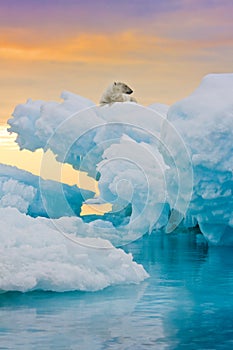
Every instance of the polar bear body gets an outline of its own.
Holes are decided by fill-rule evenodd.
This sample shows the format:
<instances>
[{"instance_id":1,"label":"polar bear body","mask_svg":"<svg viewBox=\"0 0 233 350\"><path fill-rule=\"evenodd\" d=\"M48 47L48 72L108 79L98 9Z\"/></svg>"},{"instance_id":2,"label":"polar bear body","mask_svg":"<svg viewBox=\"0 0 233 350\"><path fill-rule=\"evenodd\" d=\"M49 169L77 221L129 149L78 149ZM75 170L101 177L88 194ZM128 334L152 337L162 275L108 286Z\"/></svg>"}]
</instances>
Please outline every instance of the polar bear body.
<instances>
[{"instance_id":1,"label":"polar bear body","mask_svg":"<svg viewBox=\"0 0 233 350\"><path fill-rule=\"evenodd\" d=\"M115 102L127 102L125 101L138 102L131 96L130 96L133 92L133 91L129 86L124 83L120 82L114 82L106 89L102 96L100 100L100 104L102 105L107 104L111 104Z\"/></svg>"}]
</instances>

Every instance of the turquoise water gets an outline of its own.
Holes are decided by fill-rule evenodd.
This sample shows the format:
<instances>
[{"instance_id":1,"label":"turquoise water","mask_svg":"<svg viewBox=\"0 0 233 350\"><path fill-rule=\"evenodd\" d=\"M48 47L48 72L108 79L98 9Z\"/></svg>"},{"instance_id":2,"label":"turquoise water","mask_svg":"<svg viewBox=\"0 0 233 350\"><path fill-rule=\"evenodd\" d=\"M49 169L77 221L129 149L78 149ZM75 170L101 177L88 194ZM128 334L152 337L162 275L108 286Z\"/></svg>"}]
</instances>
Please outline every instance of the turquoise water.
<instances>
[{"instance_id":1,"label":"turquoise water","mask_svg":"<svg viewBox=\"0 0 233 350\"><path fill-rule=\"evenodd\" d=\"M121 349L143 349L233 349L233 249L227 248L208 248L206 244L201 243L197 244L194 233L184 234L171 235L153 234L127 246L125 250L132 252L136 261L143 264L151 277L142 284L112 287L99 292L89 293L78 292L62 293L35 292L31 293L7 293L0 295L0 349Z\"/></svg>"}]
</instances>

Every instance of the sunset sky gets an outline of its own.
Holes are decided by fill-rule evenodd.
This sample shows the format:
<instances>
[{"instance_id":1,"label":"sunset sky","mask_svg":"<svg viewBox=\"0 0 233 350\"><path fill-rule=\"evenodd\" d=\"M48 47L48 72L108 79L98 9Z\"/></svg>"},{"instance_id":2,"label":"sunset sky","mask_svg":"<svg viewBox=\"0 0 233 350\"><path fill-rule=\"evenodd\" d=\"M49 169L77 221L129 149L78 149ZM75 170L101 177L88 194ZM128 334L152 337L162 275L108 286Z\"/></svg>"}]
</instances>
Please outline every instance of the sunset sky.
<instances>
[{"instance_id":1,"label":"sunset sky","mask_svg":"<svg viewBox=\"0 0 233 350\"><path fill-rule=\"evenodd\" d=\"M24 103L28 98L50 100L58 100L62 90L68 90L91 99L97 104L104 88L114 80L124 80L135 90L135 96L141 104L146 105L156 102L170 104L190 94L198 85L204 75L210 73L233 72L233 0L107 0L19 0L0 0L0 121L3 127L18 103ZM1 142L1 162L10 157L14 158L17 152L13 150L12 139L2 131ZM35 154L21 157L26 169L30 162L27 157L37 159Z\"/></svg>"}]
</instances>

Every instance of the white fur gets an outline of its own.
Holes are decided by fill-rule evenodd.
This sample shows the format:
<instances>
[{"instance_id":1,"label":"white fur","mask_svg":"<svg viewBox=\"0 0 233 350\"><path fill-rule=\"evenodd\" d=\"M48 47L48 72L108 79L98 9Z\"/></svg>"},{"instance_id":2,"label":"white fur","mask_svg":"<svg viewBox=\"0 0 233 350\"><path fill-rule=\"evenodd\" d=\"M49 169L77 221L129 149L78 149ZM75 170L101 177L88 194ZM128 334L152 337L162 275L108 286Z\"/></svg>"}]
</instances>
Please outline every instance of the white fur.
<instances>
[{"instance_id":1,"label":"white fur","mask_svg":"<svg viewBox=\"0 0 233 350\"><path fill-rule=\"evenodd\" d=\"M114 82L105 90L100 100L100 105L109 104L116 102L127 102L125 101L138 102L128 93L126 92L132 91L126 84L119 82Z\"/></svg>"}]
</instances>

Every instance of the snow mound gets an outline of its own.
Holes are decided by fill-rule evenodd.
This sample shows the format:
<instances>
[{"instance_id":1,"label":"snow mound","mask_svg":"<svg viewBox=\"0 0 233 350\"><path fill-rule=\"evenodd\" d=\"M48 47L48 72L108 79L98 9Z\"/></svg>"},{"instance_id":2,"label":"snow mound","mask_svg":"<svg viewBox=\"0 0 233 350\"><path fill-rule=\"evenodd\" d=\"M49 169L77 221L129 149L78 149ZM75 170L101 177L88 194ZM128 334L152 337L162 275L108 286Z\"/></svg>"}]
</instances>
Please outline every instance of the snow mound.
<instances>
[{"instance_id":1,"label":"snow mound","mask_svg":"<svg viewBox=\"0 0 233 350\"><path fill-rule=\"evenodd\" d=\"M114 248L110 242L101 239L87 238L79 239L79 244L72 242L72 234L69 240L57 231L52 224L50 219L42 218L33 218L21 213L17 209L9 208L0 208L0 227L1 225L0 238L1 242L0 249L0 264L1 268L0 281L0 291L18 291L25 292L35 290L55 291L60 292L77 290L84 291L94 291L102 289L112 285L127 283L139 283L149 276L145 271L142 266L133 261L131 254L126 254L123 250Z\"/></svg>"}]
</instances>

